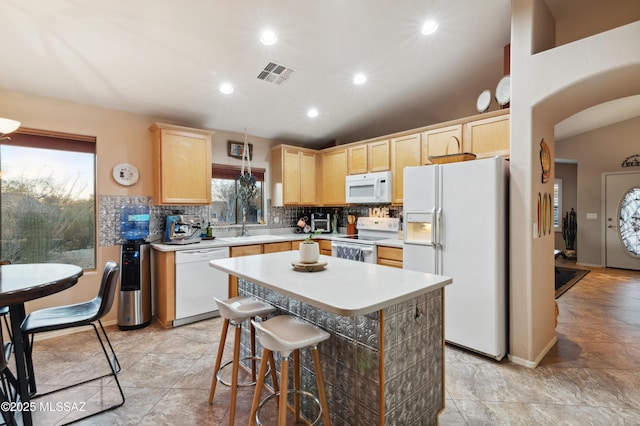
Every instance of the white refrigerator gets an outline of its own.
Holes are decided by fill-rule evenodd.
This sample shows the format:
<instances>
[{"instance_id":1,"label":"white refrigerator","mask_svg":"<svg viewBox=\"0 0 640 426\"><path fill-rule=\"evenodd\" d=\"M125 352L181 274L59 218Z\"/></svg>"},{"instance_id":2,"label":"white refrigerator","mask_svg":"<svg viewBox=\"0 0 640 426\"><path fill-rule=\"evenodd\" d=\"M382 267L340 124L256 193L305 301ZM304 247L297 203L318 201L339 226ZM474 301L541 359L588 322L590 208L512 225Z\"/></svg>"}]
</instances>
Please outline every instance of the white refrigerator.
<instances>
[{"instance_id":1,"label":"white refrigerator","mask_svg":"<svg viewBox=\"0 0 640 426\"><path fill-rule=\"evenodd\" d=\"M507 206L508 167L506 160L497 157L486 159L437 165L404 168L404 204L403 209L404 235L403 268L453 277L453 283L445 287L445 340L449 342L499 360L506 356L508 327L507 298L508 257L507 242L508 219Z\"/></svg>"}]
</instances>

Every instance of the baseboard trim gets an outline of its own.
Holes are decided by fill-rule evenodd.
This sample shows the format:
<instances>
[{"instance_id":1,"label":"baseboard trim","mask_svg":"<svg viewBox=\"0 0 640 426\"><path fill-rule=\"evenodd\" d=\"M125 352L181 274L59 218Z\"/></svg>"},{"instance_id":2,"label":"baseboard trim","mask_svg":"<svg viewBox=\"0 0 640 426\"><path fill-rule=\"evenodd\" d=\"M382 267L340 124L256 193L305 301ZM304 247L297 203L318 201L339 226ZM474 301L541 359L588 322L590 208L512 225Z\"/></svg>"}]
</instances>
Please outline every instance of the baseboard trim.
<instances>
[{"instance_id":1,"label":"baseboard trim","mask_svg":"<svg viewBox=\"0 0 640 426\"><path fill-rule=\"evenodd\" d=\"M509 360L515 364L523 366L529 368L536 368L541 361L556 343L557 341L557 336L554 335L550 342L546 346L542 352L533 361L510 355L508 357Z\"/></svg>"},{"instance_id":2,"label":"baseboard trim","mask_svg":"<svg viewBox=\"0 0 640 426\"><path fill-rule=\"evenodd\" d=\"M576 262L576 265L584 266L585 267L600 268L604 268L605 266L601 264L593 264L580 262ZM560 266L559 264L558 266Z\"/></svg>"}]
</instances>

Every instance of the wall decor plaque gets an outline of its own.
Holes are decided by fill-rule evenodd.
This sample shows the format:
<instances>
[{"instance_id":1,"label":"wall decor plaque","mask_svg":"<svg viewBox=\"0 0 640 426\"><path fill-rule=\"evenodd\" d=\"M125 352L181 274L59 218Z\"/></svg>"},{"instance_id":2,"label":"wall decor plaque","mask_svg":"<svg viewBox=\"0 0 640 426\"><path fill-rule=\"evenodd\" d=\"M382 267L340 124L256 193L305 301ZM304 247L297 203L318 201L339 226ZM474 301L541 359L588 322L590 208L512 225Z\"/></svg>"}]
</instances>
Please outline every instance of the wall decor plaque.
<instances>
[{"instance_id":1,"label":"wall decor plaque","mask_svg":"<svg viewBox=\"0 0 640 426\"><path fill-rule=\"evenodd\" d=\"M549 182L551 161L550 156L550 151L548 145L544 142L543 138L540 143L540 161L542 169L542 183L546 183Z\"/></svg>"},{"instance_id":2,"label":"wall decor plaque","mask_svg":"<svg viewBox=\"0 0 640 426\"><path fill-rule=\"evenodd\" d=\"M242 142L228 141L228 156L236 158L241 159L243 158L244 150L244 143ZM249 160L253 160L252 159L253 144L248 144L249 150Z\"/></svg>"}]
</instances>

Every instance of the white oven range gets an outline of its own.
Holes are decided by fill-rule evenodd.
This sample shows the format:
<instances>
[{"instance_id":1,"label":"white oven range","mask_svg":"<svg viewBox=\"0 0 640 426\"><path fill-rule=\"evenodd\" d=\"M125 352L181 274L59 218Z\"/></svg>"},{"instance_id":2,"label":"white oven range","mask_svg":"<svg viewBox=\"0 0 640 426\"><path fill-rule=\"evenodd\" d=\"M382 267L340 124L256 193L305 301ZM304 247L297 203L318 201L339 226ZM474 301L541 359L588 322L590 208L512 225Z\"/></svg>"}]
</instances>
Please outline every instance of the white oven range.
<instances>
[{"instance_id":1,"label":"white oven range","mask_svg":"<svg viewBox=\"0 0 640 426\"><path fill-rule=\"evenodd\" d=\"M349 235L342 237L337 237L332 240L332 256L370 263L376 263L377 259L377 255L376 242L378 241L397 238L399 227L399 218L359 217L357 220L356 227L358 231L357 235Z\"/></svg>"}]
</instances>

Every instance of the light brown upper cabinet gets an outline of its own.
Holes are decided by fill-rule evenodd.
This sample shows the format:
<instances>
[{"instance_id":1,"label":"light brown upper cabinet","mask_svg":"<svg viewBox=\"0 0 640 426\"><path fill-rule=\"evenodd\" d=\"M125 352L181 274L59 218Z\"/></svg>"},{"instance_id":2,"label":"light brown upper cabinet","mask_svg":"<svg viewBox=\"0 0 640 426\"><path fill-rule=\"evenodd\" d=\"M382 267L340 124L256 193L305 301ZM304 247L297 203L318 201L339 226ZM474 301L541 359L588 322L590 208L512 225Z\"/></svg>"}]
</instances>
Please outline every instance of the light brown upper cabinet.
<instances>
[{"instance_id":1,"label":"light brown upper cabinet","mask_svg":"<svg viewBox=\"0 0 640 426\"><path fill-rule=\"evenodd\" d=\"M355 145L348 148L348 174L358 174L371 172L386 171L390 170L390 144L389 140L371 142Z\"/></svg>"},{"instance_id":2,"label":"light brown upper cabinet","mask_svg":"<svg viewBox=\"0 0 640 426\"><path fill-rule=\"evenodd\" d=\"M391 152L393 179L393 191L392 204L403 204L403 171L405 167L412 166L417 166L421 165L421 135L419 133L391 139Z\"/></svg>"},{"instance_id":3,"label":"light brown upper cabinet","mask_svg":"<svg viewBox=\"0 0 640 426\"><path fill-rule=\"evenodd\" d=\"M509 114L504 114L488 118L471 121L465 124L463 139L463 148L464 152L470 152L476 154L477 158L484 158L498 156L510 157L510 127Z\"/></svg>"},{"instance_id":4,"label":"light brown upper cabinet","mask_svg":"<svg viewBox=\"0 0 640 426\"><path fill-rule=\"evenodd\" d=\"M462 123L450 126L424 131L422 134L422 164L427 165L432 164L428 156L437 156L462 152Z\"/></svg>"},{"instance_id":5,"label":"light brown upper cabinet","mask_svg":"<svg viewBox=\"0 0 640 426\"><path fill-rule=\"evenodd\" d=\"M390 144L390 140L382 140L368 143L368 156L369 172L387 171L391 169Z\"/></svg>"},{"instance_id":6,"label":"light brown upper cabinet","mask_svg":"<svg viewBox=\"0 0 640 426\"><path fill-rule=\"evenodd\" d=\"M345 180L347 175L348 165L348 156L346 148L324 151L322 154L322 171L320 180L320 184L322 188L322 204L331 206L346 205L346 187Z\"/></svg>"},{"instance_id":7,"label":"light brown upper cabinet","mask_svg":"<svg viewBox=\"0 0 640 426\"><path fill-rule=\"evenodd\" d=\"M154 189L153 202L157 205L206 205L211 203L211 137L214 132L159 123L155 123L151 126L153 149L152 147Z\"/></svg>"},{"instance_id":8,"label":"light brown upper cabinet","mask_svg":"<svg viewBox=\"0 0 640 426\"><path fill-rule=\"evenodd\" d=\"M271 194L276 195L275 184L278 183L282 184L282 198L283 205L304 205L315 204L317 200L316 184L317 180L316 173L316 165L317 155L316 151L307 149L283 145L279 145L271 149L271 163L272 183Z\"/></svg>"}]
</instances>

